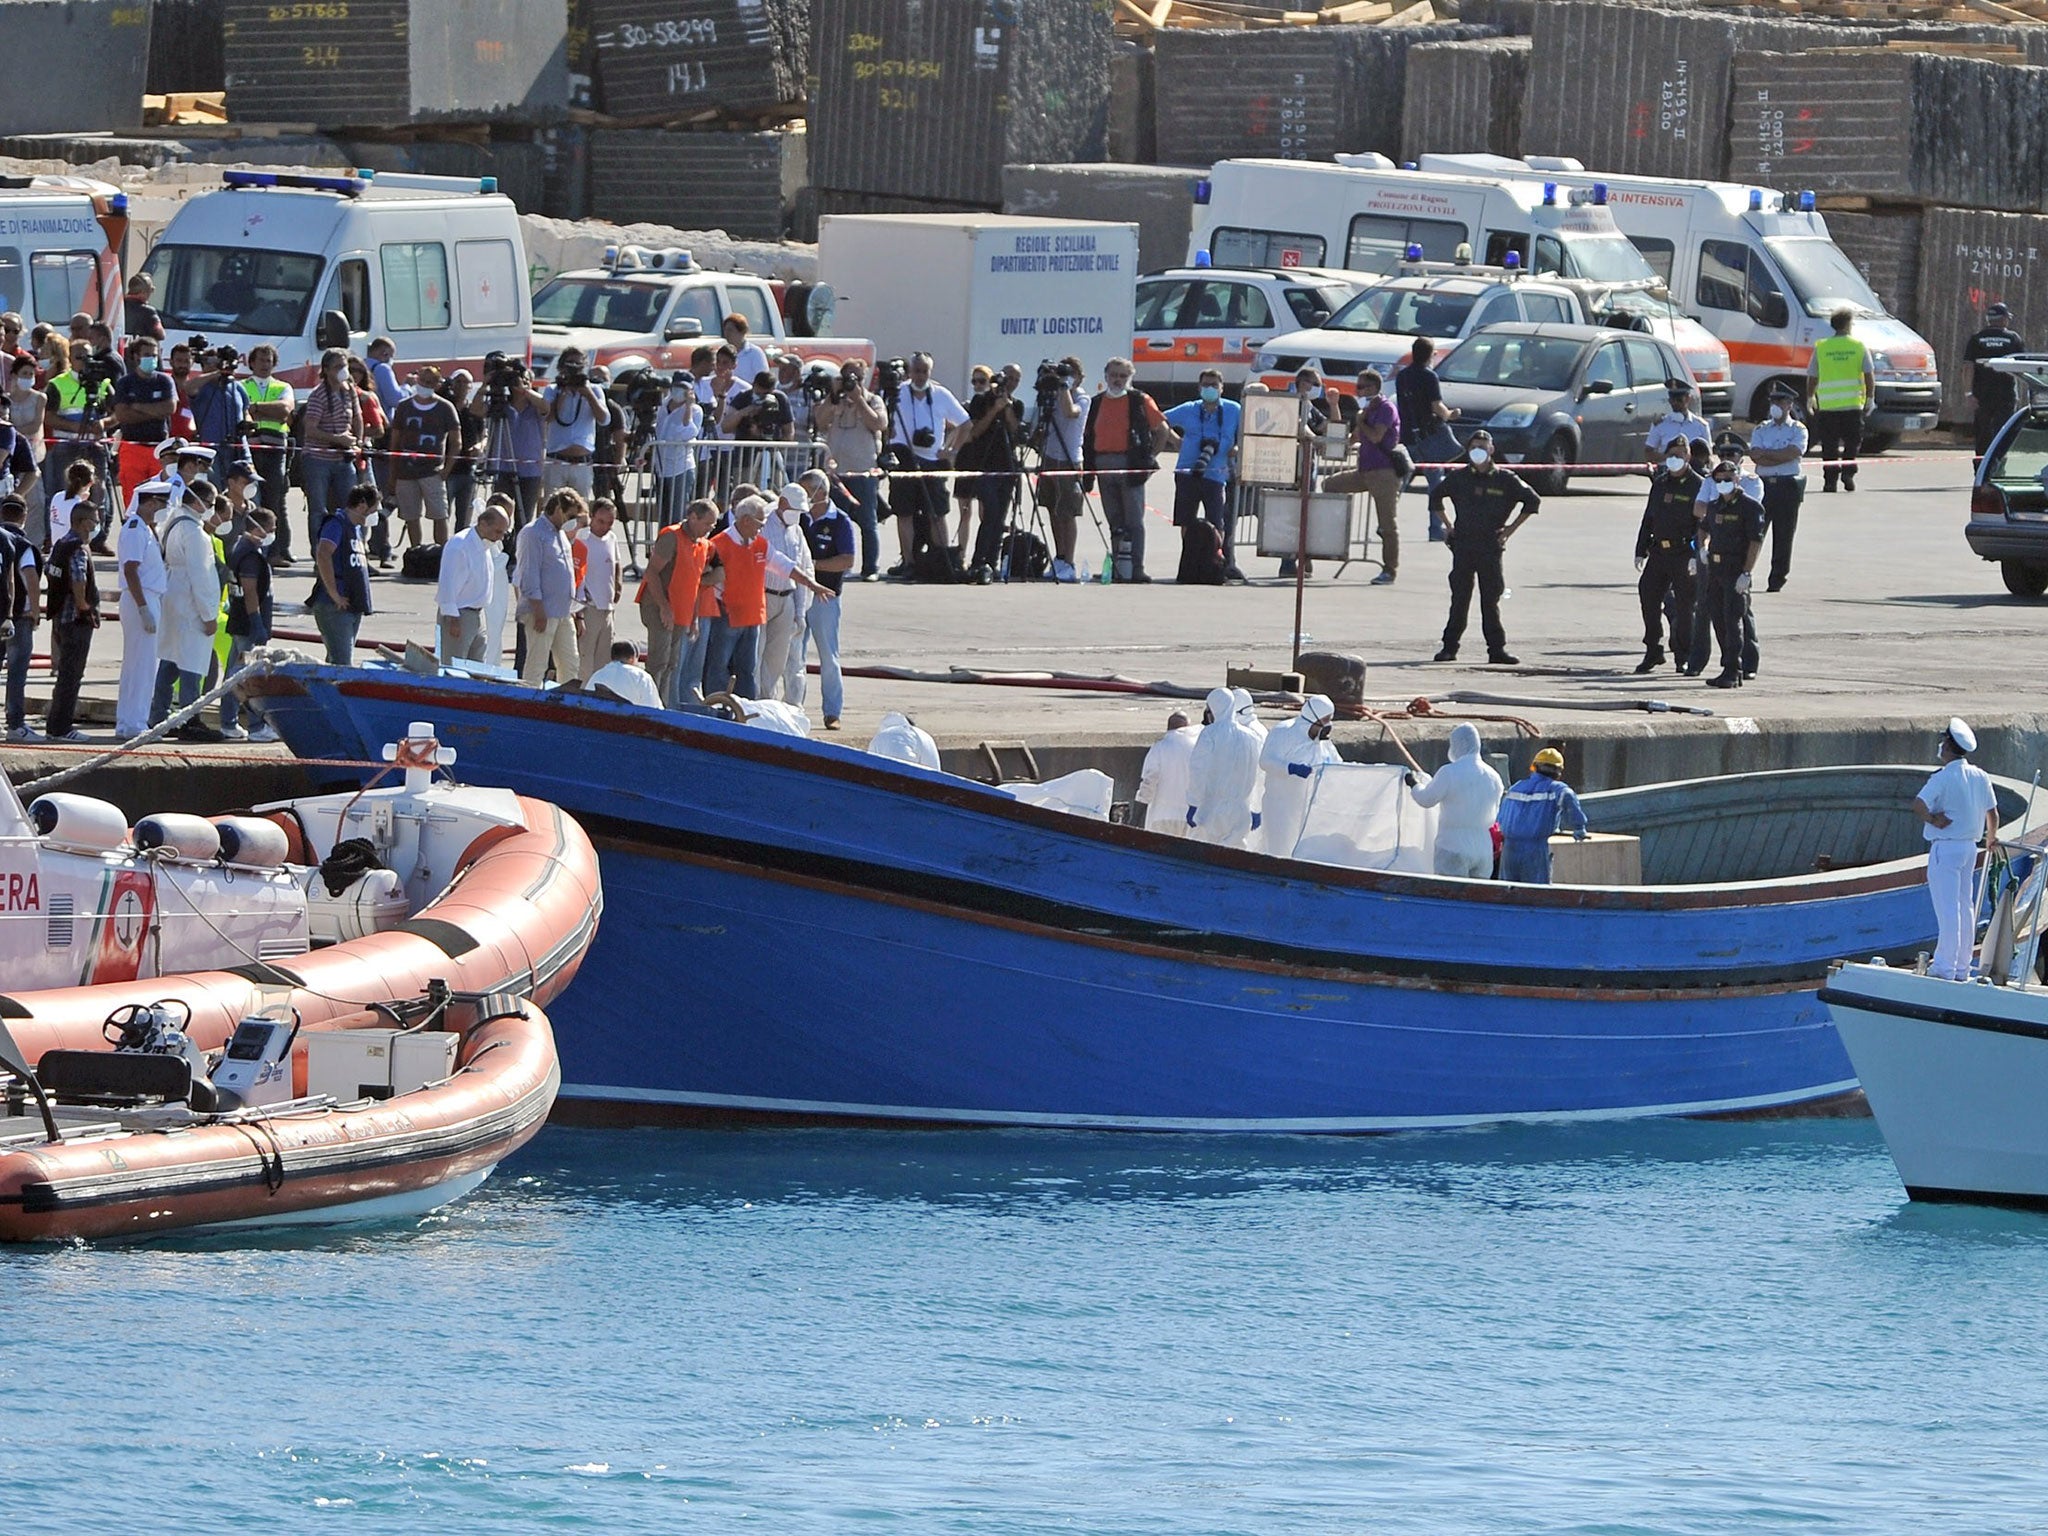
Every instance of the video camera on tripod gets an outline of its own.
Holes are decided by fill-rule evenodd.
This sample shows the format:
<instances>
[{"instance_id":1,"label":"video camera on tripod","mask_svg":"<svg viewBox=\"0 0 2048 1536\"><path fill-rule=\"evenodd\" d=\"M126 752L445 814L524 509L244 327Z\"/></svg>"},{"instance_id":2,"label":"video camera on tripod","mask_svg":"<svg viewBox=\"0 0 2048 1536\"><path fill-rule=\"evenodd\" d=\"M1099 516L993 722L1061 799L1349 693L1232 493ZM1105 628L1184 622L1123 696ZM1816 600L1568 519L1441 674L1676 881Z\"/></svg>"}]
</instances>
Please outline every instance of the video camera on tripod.
<instances>
[{"instance_id":1,"label":"video camera on tripod","mask_svg":"<svg viewBox=\"0 0 2048 1536\"><path fill-rule=\"evenodd\" d=\"M493 351L485 356L481 386L487 417L502 418L510 413L512 392L526 381L527 371L523 360L509 357L501 351Z\"/></svg>"}]
</instances>

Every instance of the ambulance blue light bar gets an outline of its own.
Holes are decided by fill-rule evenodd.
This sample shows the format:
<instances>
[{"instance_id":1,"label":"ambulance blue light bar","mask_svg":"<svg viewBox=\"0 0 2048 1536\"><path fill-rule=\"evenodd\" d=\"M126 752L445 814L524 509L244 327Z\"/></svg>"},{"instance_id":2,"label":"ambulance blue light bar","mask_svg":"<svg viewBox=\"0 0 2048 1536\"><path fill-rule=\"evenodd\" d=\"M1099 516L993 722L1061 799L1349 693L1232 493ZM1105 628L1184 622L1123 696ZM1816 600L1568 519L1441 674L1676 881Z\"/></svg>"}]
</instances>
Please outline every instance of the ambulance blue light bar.
<instances>
[{"instance_id":1,"label":"ambulance blue light bar","mask_svg":"<svg viewBox=\"0 0 2048 1536\"><path fill-rule=\"evenodd\" d=\"M1542 190L1543 195L1542 199L1544 207L1555 206L1557 198L1557 182L1544 182Z\"/></svg>"},{"instance_id":2,"label":"ambulance blue light bar","mask_svg":"<svg viewBox=\"0 0 2048 1536\"><path fill-rule=\"evenodd\" d=\"M1193 186L1193 203L1199 206L1210 204L1213 189L1211 180L1206 177L1195 179Z\"/></svg>"},{"instance_id":3,"label":"ambulance blue light bar","mask_svg":"<svg viewBox=\"0 0 2048 1536\"><path fill-rule=\"evenodd\" d=\"M1198 268L1206 268L1212 265L1211 251L1205 249L1196 251L1193 264Z\"/></svg>"},{"instance_id":4,"label":"ambulance blue light bar","mask_svg":"<svg viewBox=\"0 0 2048 1536\"><path fill-rule=\"evenodd\" d=\"M1810 190L1802 190L1798 196L1798 207L1801 212L1815 212L1816 202L1815 193Z\"/></svg>"},{"instance_id":5,"label":"ambulance blue light bar","mask_svg":"<svg viewBox=\"0 0 2048 1536\"><path fill-rule=\"evenodd\" d=\"M1609 188L1605 182L1595 182L1592 188L1593 202L1595 206L1605 206L1609 199Z\"/></svg>"},{"instance_id":6,"label":"ambulance blue light bar","mask_svg":"<svg viewBox=\"0 0 2048 1536\"><path fill-rule=\"evenodd\" d=\"M1419 243L1411 243L1406 247L1404 256L1407 261L1418 262L1424 259L1424 249Z\"/></svg>"},{"instance_id":7,"label":"ambulance blue light bar","mask_svg":"<svg viewBox=\"0 0 2048 1536\"><path fill-rule=\"evenodd\" d=\"M1748 207L1751 212L1759 212L1763 210L1764 204L1764 198L1763 191L1758 188L1751 188L1749 194Z\"/></svg>"},{"instance_id":8,"label":"ambulance blue light bar","mask_svg":"<svg viewBox=\"0 0 2048 1536\"><path fill-rule=\"evenodd\" d=\"M330 191L353 197L361 194L366 182L359 176L321 176L282 172L230 170L223 173L224 184L231 188L285 188Z\"/></svg>"},{"instance_id":9,"label":"ambulance blue light bar","mask_svg":"<svg viewBox=\"0 0 2048 1536\"><path fill-rule=\"evenodd\" d=\"M1521 267L1521 257L1519 251L1509 250L1504 254L1502 263L1504 268L1512 273Z\"/></svg>"}]
</instances>

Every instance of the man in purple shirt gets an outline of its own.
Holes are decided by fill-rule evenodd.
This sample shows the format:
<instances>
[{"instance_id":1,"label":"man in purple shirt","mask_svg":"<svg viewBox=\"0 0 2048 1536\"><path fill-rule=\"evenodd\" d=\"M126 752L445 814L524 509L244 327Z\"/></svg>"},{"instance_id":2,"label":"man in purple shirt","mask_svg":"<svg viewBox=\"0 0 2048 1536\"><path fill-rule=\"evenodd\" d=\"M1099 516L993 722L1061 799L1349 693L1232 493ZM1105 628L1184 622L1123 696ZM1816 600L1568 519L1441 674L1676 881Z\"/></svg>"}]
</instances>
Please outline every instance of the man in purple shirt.
<instances>
[{"instance_id":1,"label":"man in purple shirt","mask_svg":"<svg viewBox=\"0 0 2048 1536\"><path fill-rule=\"evenodd\" d=\"M1357 376L1358 412L1351 437L1357 453L1357 468L1326 476L1323 490L1371 496L1382 545L1382 569L1372 584L1389 585L1396 579L1399 557L1397 506L1403 478L1397 470L1393 455L1399 444L1399 418L1393 405L1383 396L1383 380L1377 371L1369 369Z\"/></svg>"}]
</instances>

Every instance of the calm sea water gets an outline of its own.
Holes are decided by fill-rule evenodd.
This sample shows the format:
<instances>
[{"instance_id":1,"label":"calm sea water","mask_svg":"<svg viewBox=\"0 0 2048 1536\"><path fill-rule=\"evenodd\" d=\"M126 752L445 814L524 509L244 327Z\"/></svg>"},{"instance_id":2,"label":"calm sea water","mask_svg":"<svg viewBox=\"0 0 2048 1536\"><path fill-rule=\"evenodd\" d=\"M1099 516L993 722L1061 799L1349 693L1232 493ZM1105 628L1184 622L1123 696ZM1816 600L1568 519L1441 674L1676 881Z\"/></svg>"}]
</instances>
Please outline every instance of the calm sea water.
<instances>
[{"instance_id":1,"label":"calm sea water","mask_svg":"<svg viewBox=\"0 0 2048 1536\"><path fill-rule=\"evenodd\" d=\"M2048 1217L1908 1205L1870 1122L1502 1129L1360 1140L1207 1140L1027 1134L617 1134L550 1131L454 1212L402 1229L0 1254L0 1526L10 1531L603 1531L1271 1533L2048 1531Z\"/></svg>"}]
</instances>

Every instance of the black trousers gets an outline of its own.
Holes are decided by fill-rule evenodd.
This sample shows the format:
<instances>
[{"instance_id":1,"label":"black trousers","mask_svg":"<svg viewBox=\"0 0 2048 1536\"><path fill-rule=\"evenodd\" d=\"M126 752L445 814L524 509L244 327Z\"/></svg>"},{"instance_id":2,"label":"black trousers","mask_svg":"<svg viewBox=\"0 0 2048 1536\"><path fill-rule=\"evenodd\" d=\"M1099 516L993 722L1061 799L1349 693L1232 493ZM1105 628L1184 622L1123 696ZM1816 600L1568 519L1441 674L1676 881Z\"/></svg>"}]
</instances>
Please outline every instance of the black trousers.
<instances>
[{"instance_id":1,"label":"black trousers","mask_svg":"<svg viewBox=\"0 0 2048 1536\"><path fill-rule=\"evenodd\" d=\"M286 447L280 441L261 435L249 438L251 463L258 477L258 504L272 513L275 520L274 539L270 554L273 561L291 556L290 525L285 515L285 504L289 481Z\"/></svg>"},{"instance_id":2,"label":"black trousers","mask_svg":"<svg viewBox=\"0 0 2048 1536\"><path fill-rule=\"evenodd\" d=\"M1824 485L1830 489L1836 485L1839 473L1844 483L1852 488L1863 432L1864 414L1859 410L1817 411L1813 417L1813 436L1819 447L1824 467Z\"/></svg>"},{"instance_id":3,"label":"black trousers","mask_svg":"<svg viewBox=\"0 0 2048 1536\"><path fill-rule=\"evenodd\" d=\"M1752 613L1747 594L1736 591L1731 577L1724 579L1708 579L1703 585L1707 614L1712 626L1712 633L1719 645L1722 671L1752 674L1758 670L1759 656Z\"/></svg>"},{"instance_id":4,"label":"black trousers","mask_svg":"<svg viewBox=\"0 0 2048 1536\"><path fill-rule=\"evenodd\" d=\"M1762 480L1763 492L1762 502L1767 516L1771 542L1768 582L1770 589L1777 589L1785 583L1791 567L1792 553L1805 488L1803 476L1769 476Z\"/></svg>"},{"instance_id":5,"label":"black trousers","mask_svg":"<svg viewBox=\"0 0 2048 1536\"><path fill-rule=\"evenodd\" d=\"M2015 409L2013 402L2001 401L1988 404L1980 398L1976 404L1973 422L1975 459L1980 460L1988 452L1993 440Z\"/></svg>"},{"instance_id":6,"label":"black trousers","mask_svg":"<svg viewBox=\"0 0 2048 1536\"><path fill-rule=\"evenodd\" d=\"M1683 660L1689 652L1695 598L1690 556L1686 551L1651 550L1638 583L1646 651L1661 648L1666 621L1669 625L1671 656Z\"/></svg>"},{"instance_id":7,"label":"black trousers","mask_svg":"<svg viewBox=\"0 0 2048 1536\"><path fill-rule=\"evenodd\" d=\"M1491 656L1506 650L1506 637L1498 606L1505 587L1502 553L1497 547L1474 549L1453 546L1450 576L1451 606L1443 637L1444 649L1456 651L1466 628L1475 584L1479 593L1482 629Z\"/></svg>"},{"instance_id":8,"label":"black trousers","mask_svg":"<svg viewBox=\"0 0 2048 1536\"><path fill-rule=\"evenodd\" d=\"M974 565L985 565L994 571L1000 559L1001 545L1019 482L1014 475L1006 473L987 473L976 478L976 498L981 508L981 521L977 529L973 559Z\"/></svg>"},{"instance_id":9,"label":"black trousers","mask_svg":"<svg viewBox=\"0 0 2048 1536\"><path fill-rule=\"evenodd\" d=\"M1714 644L1720 632L1716 606L1717 594L1724 590L1732 593L1732 584L1718 583L1697 575L1694 580L1695 603L1687 656L1687 670L1695 674L1703 672L1712 655ZM1756 671L1759 657L1752 612L1746 595L1736 594L1740 602L1742 633L1739 669L1747 673Z\"/></svg>"},{"instance_id":10,"label":"black trousers","mask_svg":"<svg viewBox=\"0 0 2048 1536\"><path fill-rule=\"evenodd\" d=\"M85 624L52 623L50 629L54 675L50 702L44 722L45 735L60 739L74 729L78 696L94 633L93 627Z\"/></svg>"}]
</instances>

